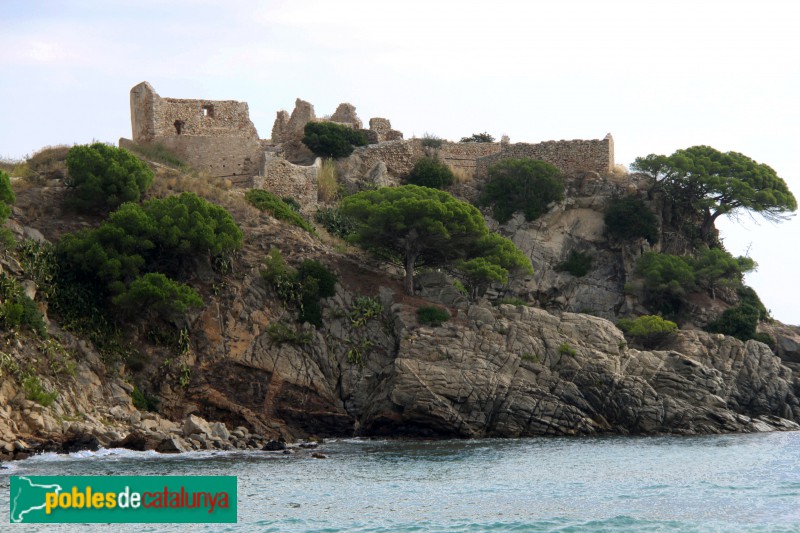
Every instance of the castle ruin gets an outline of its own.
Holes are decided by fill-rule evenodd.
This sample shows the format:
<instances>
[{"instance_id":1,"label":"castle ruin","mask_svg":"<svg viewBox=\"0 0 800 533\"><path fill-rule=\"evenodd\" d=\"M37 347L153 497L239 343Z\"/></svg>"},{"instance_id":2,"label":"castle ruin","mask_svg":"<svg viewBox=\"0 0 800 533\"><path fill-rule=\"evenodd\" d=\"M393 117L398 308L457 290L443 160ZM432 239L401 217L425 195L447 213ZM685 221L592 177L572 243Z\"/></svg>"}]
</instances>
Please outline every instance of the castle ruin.
<instances>
[{"instance_id":1,"label":"castle ruin","mask_svg":"<svg viewBox=\"0 0 800 533\"><path fill-rule=\"evenodd\" d=\"M250 118L248 103L229 100L178 99L160 97L147 81L132 87L130 95L132 140L120 139L120 146L159 144L171 151L188 165L213 177L224 177L242 185L262 187L282 196L293 196L308 210L316 206L317 186L316 180L321 164L301 141L305 125L310 121L330 120L364 132L370 144L355 151L347 165L337 164L337 168L345 168L359 180L372 173L380 166L395 180L407 174L418 159L432 152L418 139L404 140L402 132L392 129L389 119L376 117L369 120L369 128L365 129L352 104L342 102L328 119L317 119L312 103L297 99L291 114L283 110L277 112L270 139L260 139ZM614 166L614 150L613 139L609 133L604 139L592 140L550 141L539 143L510 143L506 137L499 143L465 143L443 142L434 155L455 169L459 169L478 179L483 178L491 165L504 158L530 157L551 163L569 176L589 171L608 176Z\"/></svg>"}]
</instances>

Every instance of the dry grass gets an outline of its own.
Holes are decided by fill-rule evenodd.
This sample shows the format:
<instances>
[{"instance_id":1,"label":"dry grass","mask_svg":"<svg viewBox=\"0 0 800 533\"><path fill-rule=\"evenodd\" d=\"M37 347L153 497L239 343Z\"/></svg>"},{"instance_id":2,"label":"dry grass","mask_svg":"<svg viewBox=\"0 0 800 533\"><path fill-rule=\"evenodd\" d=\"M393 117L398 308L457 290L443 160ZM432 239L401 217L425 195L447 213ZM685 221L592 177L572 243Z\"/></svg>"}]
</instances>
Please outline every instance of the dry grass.
<instances>
[{"instance_id":1,"label":"dry grass","mask_svg":"<svg viewBox=\"0 0 800 533\"><path fill-rule=\"evenodd\" d=\"M164 168L158 168L153 183L147 194L148 198L161 198L185 192L191 192L209 201L225 208L238 220L258 213L244 198L243 191L234 189L231 180L224 178L216 178L203 173L193 172L185 172Z\"/></svg>"},{"instance_id":2,"label":"dry grass","mask_svg":"<svg viewBox=\"0 0 800 533\"><path fill-rule=\"evenodd\" d=\"M333 159L325 159L323 163L317 178L318 186L318 200L327 203L335 202L339 196L339 184L335 165Z\"/></svg>"},{"instance_id":3,"label":"dry grass","mask_svg":"<svg viewBox=\"0 0 800 533\"><path fill-rule=\"evenodd\" d=\"M447 165L452 172L454 177L454 184L462 184L467 183L472 181L474 177L474 169L467 169L462 167L458 167L449 164Z\"/></svg>"},{"instance_id":4,"label":"dry grass","mask_svg":"<svg viewBox=\"0 0 800 533\"><path fill-rule=\"evenodd\" d=\"M627 167L621 164L616 164L611 171L611 177L619 179L619 178L623 178L629 175L629 171L628 171Z\"/></svg>"}]
</instances>

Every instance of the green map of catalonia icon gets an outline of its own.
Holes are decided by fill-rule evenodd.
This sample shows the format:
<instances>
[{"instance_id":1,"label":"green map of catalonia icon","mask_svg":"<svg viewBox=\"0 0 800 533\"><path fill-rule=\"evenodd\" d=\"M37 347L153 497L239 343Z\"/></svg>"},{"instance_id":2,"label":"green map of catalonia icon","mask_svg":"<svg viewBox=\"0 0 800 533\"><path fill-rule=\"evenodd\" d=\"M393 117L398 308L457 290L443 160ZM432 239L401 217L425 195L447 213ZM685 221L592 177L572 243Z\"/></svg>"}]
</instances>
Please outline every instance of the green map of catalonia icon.
<instances>
[{"instance_id":1,"label":"green map of catalonia icon","mask_svg":"<svg viewBox=\"0 0 800 533\"><path fill-rule=\"evenodd\" d=\"M25 521L25 516L30 513L45 512L45 495L51 492L60 493L63 489L59 484L50 484L48 485L35 483L26 477L21 476L19 477L12 477L11 482L10 507L10 521L13 523L21 523Z\"/></svg>"}]
</instances>

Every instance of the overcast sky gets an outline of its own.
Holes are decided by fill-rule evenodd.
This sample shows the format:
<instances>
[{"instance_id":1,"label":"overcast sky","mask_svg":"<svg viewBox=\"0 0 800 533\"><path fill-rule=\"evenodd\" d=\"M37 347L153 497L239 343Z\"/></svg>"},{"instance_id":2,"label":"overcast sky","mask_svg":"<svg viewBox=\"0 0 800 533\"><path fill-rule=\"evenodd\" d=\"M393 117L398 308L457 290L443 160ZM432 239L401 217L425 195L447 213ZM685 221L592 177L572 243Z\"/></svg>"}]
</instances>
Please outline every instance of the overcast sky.
<instances>
[{"instance_id":1,"label":"overcast sky","mask_svg":"<svg viewBox=\"0 0 800 533\"><path fill-rule=\"evenodd\" d=\"M772 0L681 1L609 0L378 1L104 0L67 1L3 0L0 6L0 101L3 107L0 156L18 159L46 145L108 141L130 136L129 89L145 79L164 97L246 100L261 138L268 138L277 109L292 109L297 96L313 103L318 116L333 113L338 102L354 103L361 118L386 117L408 137L428 132L453 140L477 132L511 136L511 142L601 138L610 132L615 140L617 163L630 164L635 157L703 144L725 151L734 150L773 167L800 197L800 34L797 30L796 2ZM749 253L761 267L747 279L779 320L800 325L798 276L800 223L797 219L778 225L742 218L739 223L720 223L725 244L733 254Z\"/></svg>"}]
</instances>

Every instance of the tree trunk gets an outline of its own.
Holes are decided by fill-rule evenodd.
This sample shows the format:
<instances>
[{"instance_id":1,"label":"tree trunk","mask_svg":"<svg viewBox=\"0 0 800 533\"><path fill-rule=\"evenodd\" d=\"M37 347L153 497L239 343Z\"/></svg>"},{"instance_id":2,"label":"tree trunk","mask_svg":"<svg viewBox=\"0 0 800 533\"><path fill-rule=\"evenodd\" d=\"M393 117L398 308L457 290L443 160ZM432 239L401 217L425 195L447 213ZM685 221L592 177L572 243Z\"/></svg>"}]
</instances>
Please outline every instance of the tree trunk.
<instances>
[{"instance_id":1,"label":"tree trunk","mask_svg":"<svg viewBox=\"0 0 800 533\"><path fill-rule=\"evenodd\" d=\"M415 261L416 263L417 254L412 252L407 252L405 258L405 266L404 289L405 293L409 295L414 295L414 286L413 281L414 267Z\"/></svg>"}]
</instances>

